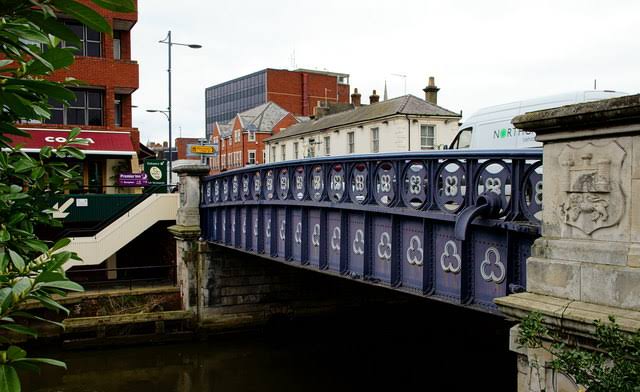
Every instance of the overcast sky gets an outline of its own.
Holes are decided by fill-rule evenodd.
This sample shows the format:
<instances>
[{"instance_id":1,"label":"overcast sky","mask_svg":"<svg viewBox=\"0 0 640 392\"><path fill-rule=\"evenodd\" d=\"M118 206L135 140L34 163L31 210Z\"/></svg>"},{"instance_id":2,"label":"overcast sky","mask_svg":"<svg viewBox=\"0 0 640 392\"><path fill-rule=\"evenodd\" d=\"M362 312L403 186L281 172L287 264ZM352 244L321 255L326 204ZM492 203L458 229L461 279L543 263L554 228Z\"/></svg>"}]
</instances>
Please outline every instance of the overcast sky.
<instances>
[{"instance_id":1,"label":"overcast sky","mask_svg":"<svg viewBox=\"0 0 640 392\"><path fill-rule=\"evenodd\" d=\"M134 125L140 129L142 142L168 140L168 122L160 113L146 113L145 109L167 109L167 45L158 43L171 29L174 42L202 44L202 50L176 46L172 48L173 100L173 137L200 137L204 135L204 91L206 87L269 67L291 69L293 52L297 67L349 73L351 88L358 87L366 104L373 88L381 95L386 79L390 98L404 94L404 79L393 74L406 74L406 92L421 97L429 76L435 76L439 92L439 105L456 112L462 111L465 116L484 106L563 92L592 89L595 78L599 89L610 89L632 93L640 93L640 0L565 0L524 2L509 0L418 0L414 1L340 0L303 1L271 0L214 0L139 0L139 19L132 33L133 57L140 65L140 87L134 94Z\"/></svg>"}]
</instances>

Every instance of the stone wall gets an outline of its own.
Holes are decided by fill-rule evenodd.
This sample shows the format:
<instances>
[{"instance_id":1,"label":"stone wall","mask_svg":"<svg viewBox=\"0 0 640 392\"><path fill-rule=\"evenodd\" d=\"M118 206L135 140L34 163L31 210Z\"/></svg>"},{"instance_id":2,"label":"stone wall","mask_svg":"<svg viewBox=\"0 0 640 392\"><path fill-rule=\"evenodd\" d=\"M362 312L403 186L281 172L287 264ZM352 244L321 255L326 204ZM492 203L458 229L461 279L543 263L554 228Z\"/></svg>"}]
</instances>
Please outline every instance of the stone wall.
<instances>
[{"instance_id":1,"label":"stone wall","mask_svg":"<svg viewBox=\"0 0 640 392\"><path fill-rule=\"evenodd\" d=\"M393 303L407 300L406 296L392 291L357 283L311 271L300 269L274 261L246 254L235 250L212 245L201 267L202 285L199 312L200 326L211 331L225 331L242 328L254 328L279 318L290 318L344 311L357 307L375 303Z\"/></svg>"}]
</instances>

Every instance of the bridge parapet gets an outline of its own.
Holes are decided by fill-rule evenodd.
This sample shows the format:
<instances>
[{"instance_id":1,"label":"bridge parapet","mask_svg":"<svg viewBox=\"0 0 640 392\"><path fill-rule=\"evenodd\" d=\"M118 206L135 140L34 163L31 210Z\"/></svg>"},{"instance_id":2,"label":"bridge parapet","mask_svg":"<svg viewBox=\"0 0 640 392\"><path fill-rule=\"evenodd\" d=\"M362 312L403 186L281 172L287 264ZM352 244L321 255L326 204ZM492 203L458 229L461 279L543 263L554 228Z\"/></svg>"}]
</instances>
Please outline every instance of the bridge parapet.
<instances>
[{"instance_id":1,"label":"bridge parapet","mask_svg":"<svg viewBox=\"0 0 640 392\"><path fill-rule=\"evenodd\" d=\"M201 212L203 236L206 240L302 267L361 280L421 295L495 311L493 299L525 286L525 263L533 240L539 236L542 202L542 151L538 149L496 151L448 151L360 155L299 160L252 167L203 178L201 186Z\"/></svg>"},{"instance_id":2,"label":"bridge parapet","mask_svg":"<svg viewBox=\"0 0 640 392\"><path fill-rule=\"evenodd\" d=\"M546 324L562 333L569 343L579 341L581 346L595 348L592 337L594 319L606 322L609 315L615 316L622 330L635 333L640 326L640 95L635 95L529 113L515 118L512 123L519 129L536 132L536 139L544 143L545 174L544 178L545 204L543 215L542 237L536 240L531 257L527 262L527 292L496 299L503 313L520 319L533 311L541 313ZM548 390L574 391L579 388L565 378L565 386L551 385L559 379L552 376L550 368L545 372L536 367L544 362L535 350L527 350L513 343L512 350L521 354L519 391ZM519 330L513 328L514 337Z\"/></svg>"}]
</instances>

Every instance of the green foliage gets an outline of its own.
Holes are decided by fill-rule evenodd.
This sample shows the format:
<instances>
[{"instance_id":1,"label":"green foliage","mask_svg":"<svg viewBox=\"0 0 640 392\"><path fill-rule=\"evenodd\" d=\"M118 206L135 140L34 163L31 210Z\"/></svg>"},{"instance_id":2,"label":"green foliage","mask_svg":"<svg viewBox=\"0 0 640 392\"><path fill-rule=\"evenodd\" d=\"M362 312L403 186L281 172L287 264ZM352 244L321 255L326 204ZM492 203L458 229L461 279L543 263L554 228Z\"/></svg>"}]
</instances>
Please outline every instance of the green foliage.
<instances>
[{"instance_id":1,"label":"green foliage","mask_svg":"<svg viewBox=\"0 0 640 392\"><path fill-rule=\"evenodd\" d=\"M46 308L68 314L68 310L57 302L54 296L82 290L81 286L69 280L62 266L71 259L78 259L74 253L63 250L70 240L64 239L52 244L41 240L33 233L37 225L61 226L52 216L51 205L54 197L73 187L79 176L76 167L70 167L64 162L65 158L83 159L84 155L77 146L86 142L78 137L80 129L71 131L67 142L54 148L44 146L37 155L23 153L19 146L12 147L11 138L16 135L29 136L28 132L17 128L17 123L35 120L42 121L51 118L50 102L55 101L65 104L74 99L74 94L62 84L44 80L50 74L73 63L75 46L82 44L74 33L56 19L59 14L70 16L97 31L111 34L111 27L94 9L74 0L14 0L0 2L0 142L0 251L0 330L36 337L38 332L27 326L26 320L35 320L63 326L57 322L39 317L20 307L26 300L36 301ZM9 342L4 333L0 338L0 392L21 390L17 370L37 370L39 364L65 367L63 362L45 358L29 358L25 351ZM130 12L135 10L134 0L92 0L96 6L119 12ZM67 85L73 85L76 81L68 80Z\"/></svg>"},{"instance_id":2,"label":"green foliage","mask_svg":"<svg viewBox=\"0 0 640 392\"><path fill-rule=\"evenodd\" d=\"M613 316L609 316L609 322L594 321L596 350L589 350L569 345L565 341L559 334L552 331L544 325L542 316L538 313L532 313L521 322L519 343L524 347L544 349L552 354L554 358L551 365L554 370L570 376L580 385L584 386L589 392L607 392L612 391L627 392L640 391L640 330L632 334L621 331Z\"/></svg>"}]
</instances>

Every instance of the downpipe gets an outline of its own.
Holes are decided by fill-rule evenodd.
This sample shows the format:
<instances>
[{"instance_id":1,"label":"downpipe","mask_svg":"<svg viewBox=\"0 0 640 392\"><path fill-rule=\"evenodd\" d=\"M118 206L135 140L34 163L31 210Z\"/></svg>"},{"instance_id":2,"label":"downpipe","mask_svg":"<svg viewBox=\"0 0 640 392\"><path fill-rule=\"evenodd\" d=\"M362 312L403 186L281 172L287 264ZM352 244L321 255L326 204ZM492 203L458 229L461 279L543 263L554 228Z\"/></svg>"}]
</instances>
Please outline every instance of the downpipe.
<instances>
[{"instance_id":1,"label":"downpipe","mask_svg":"<svg viewBox=\"0 0 640 392\"><path fill-rule=\"evenodd\" d=\"M476 217L491 218L498 217L502 206L502 202L499 196L495 193L490 191L479 196L474 206L471 206L463 210L456 219L454 232L456 240L465 241L471 223Z\"/></svg>"}]
</instances>

